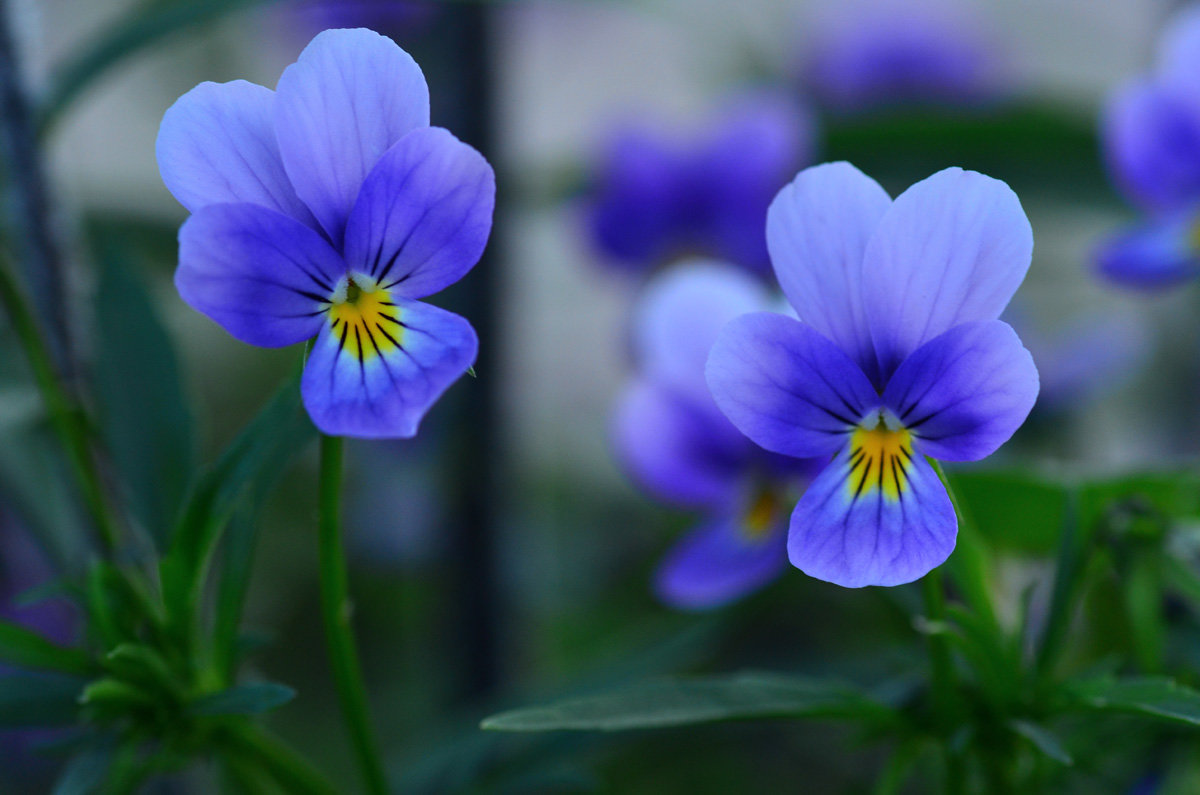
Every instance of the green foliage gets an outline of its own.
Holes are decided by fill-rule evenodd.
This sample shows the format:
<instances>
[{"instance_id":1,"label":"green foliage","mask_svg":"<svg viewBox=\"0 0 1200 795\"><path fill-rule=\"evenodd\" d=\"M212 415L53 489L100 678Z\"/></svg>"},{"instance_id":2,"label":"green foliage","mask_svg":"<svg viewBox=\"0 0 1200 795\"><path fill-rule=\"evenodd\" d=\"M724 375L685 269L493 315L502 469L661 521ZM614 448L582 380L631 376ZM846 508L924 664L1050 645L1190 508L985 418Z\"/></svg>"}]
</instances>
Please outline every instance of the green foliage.
<instances>
[{"instance_id":1,"label":"green foliage","mask_svg":"<svg viewBox=\"0 0 1200 795\"><path fill-rule=\"evenodd\" d=\"M261 714L282 706L295 698L295 690L284 685L267 681L236 686L219 692L207 695L192 702L188 709L191 714L210 716L218 715Z\"/></svg>"}]
</instances>

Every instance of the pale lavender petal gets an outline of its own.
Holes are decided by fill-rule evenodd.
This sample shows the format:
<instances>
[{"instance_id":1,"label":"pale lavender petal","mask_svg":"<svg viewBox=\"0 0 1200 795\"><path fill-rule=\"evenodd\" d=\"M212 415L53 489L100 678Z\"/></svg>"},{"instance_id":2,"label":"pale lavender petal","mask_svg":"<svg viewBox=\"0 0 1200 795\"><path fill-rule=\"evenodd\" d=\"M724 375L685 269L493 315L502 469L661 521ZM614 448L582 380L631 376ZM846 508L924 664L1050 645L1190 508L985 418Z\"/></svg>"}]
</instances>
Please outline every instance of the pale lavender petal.
<instances>
[{"instance_id":1,"label":"pale lavender petal","mask_svg":"<svg viewBox=\"0 0 1200 795\"><path fill-rule=\"evenodd\" d=\"M862 370L836 345L804 323L782 315L766 312L740 316L728 324L720 333L709 357L706 378L716 403L737 428L763 448L778 453L800 457L828 456L845 444L846 436L870 411L880 405L879 397Z\"/></svg>"},{"instance_id":2,"label":"pale lavender petal","mask_svg":"<svg viewBox=\"0 0 1200 795\"><path fill-rule=\"evenodd\" d=\"M191 212L215 203L252 203L276 210L315 227L315 219L297 195L283 167L274 131L272 112L275 96L271 90L256 84L239 80L227 83L203 82L178 99L164 114L156 141L156 156L163 181L178 201Z\"/></svg>"},{"instance_id":3,"label":"pale lavender petal","mask_svg":"<svg viewBox=\"0 0 1200 795\"><path fill-rule=\"evenodd\" d=\"M407 133L429 124L429 93L423 74L413 59L390 39L360 27L348 30L329 30L317 35L279 79L275 108L275 127L284 166L300 198L306 203L336 246L341 245L345 224L363 181L384 153Z\"/></svg>"},{"instance_id":4,"label":"pale lavender petal","mask_svg":"<svg viewBox=\"0 0 1200 795\"><path fill-rule=\"evenodd\" d=\"M348 339L324 323L305 365L301 387L304 404L316 426L325 434L363 438L409 438L416 435L420 421L436 401L475 361L478 345L476 334L466 319L425 303L396 299L395 320L388 323L388 338L380 332L367 341Z\"/></svg>"},{"instance_id":5,"label":"pale lavender petal","mask_svg":"<svg viewBox=\"0 0 1200 795\"><path fill-rule=\"evenodd\" d=\"M443 129L428 127L410 132L386 152L364 182L346 226L345 249L347 262L401 297L415 299L430 295L456 282L476 264L486 245L491 227L495 196L495 182L492 168L478 152Z\"/></svg>"},{"instance_id":6,"label":"pale lavender petal","mask_svg":"<svg viewBox=\"0 0 1200 795\"><path fill-rule=\"evenodd\" d=\"M1002 321L996 320L959 325L920 347L901 364L889 382L882 399L913 436L917 453L952 461L975 461L990 455L1012 436L1025 420L1037 399L1039 382L1036 366L1013 329Z\"/></svg>"},{"instance_id":7,"label":"pale lavender petal","mask_svg":"<svg viewBox=\"0 0 1200 795\"><path fill-rule=\"evenodd\" d=\"M1031 261L1033 242L1031 227L1017 197L1004 182L973 172L951 167L917 183L897 198L880 222L865 251L863 288L865 305L883 384L910 353L931 339L962 323L998 318L1024 278Z\"/></svg>"},{"instance_id":8,"label":"pale lavender petal","mask_svg":"<svg viewBox=\"0 0 1200 795\"><path fill-rule=\"evenodd\" d=\"M792 513L788 543L790 563L812 577L846 587L891 586L914 581L945 561L955 546L958 522L947 492L925 458L916 454L895 474L902 486L897 492L876 482L874 470L851 467L851 449L848 445L809 487ZM893 477L890 461L885 478Z\"/></svg>"},{"instance_id":9,"label":"pale lavender petal","mask_svg":"<svg viewBox=\"0 0 1200 795\"><path fill-rule=\"evenodd\" d=\"M884 190L874 181L848 163L840 162L807 168L776 196L767 215L767 240L776 274L785 293L802 320L840 346L875 381L876 361L862 299L863 259L869 239L892 202Z\"/></svg>"},{"instance_id":10,"label":"pale lavender petal","mask_svg":"<svg viewBox=\"0 0 1200 795\"><path fill-rule=\"evenodd\" d=\"M709 519L689 533L672 548L656 573L655 589L662 602L679 609L700 610L715 608L747 595L775 579L787 567L786 526L781 522L759 535L747 534L740 517L724 515Z\"/></svg>"},{"instance_id":11,"label":"pale lavender petal","mask_svg":"<svg viewBox=\"0 0 1200 795\"><path fill-rule=\"evenodd\" d=\"M239 340L264 347L281 347L311 338L318 332L337 280L346 272L341 258L317 231L279 212L251 204L216 204L201 208L184 223L179 232L179 264L174 280L181 297L193 308L213 319Z\"/></svg>"}]
</instances>

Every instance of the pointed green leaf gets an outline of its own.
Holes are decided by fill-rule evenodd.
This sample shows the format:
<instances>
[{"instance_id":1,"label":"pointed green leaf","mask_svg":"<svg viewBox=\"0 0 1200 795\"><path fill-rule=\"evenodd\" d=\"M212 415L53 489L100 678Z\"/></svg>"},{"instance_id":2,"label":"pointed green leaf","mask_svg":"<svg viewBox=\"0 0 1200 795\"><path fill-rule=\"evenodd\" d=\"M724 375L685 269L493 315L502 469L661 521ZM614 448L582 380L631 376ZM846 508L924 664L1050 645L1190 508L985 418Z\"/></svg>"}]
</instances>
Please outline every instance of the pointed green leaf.
<instances>
[{"instance_id":1,"label":"pointed green leaf","mask_svg":"<svg viewBox=\"0 0 1200 795\"><path fill-rule=\"evenodd\" d=\"M1178 684L1174 680L1164 677L1136 677L1121 679L1105 678L1074 685L1070 690L1078 705L1093 709L1140 714L1200 726L1200 692Z\"/></svg>"},{"instance_id":2,"label":"pointed green leaf","mask_svg":"<svg viewBox=\"0 0 1200 795\"><path fill-rule=\"evenodd\" d=\"M53 795L87 795L102 791L112 763L115 749L111 743L96 744L72 757L64 768L53 790Z\"/></svg>"},{"instance_id":3,"label":"pointed green leaf","mask_svg":"<svg viewBox=\"0 0 1200 795\"><path fill-rule=\"evenodd\" d=\"M39 674L14 674L0 677L0 728L19 728L68 725L76 722L79 706L77 700L86 683L83 679L59 675Z\"/></svg>"},{"instance_id":4,"label":"pointed green leaf","mask_svg":"<svg viewBox=\"0 0 1200 795\"><path fill-rule=\"evenodd\" d=\"M856 720L887 721L894 715L889 708L850 686L842 683L762 673L744 673L735 675L658 681L632 685L597 695L563 700L546 706L514 710L489 717L482 722L483 729L511 731L589 730L611 731L688 725L716 721L761 718L836 718Z\"/></svg>"},{"instance_id":5,"label":"pointed green leaf","mask_svg":"<svg viewBox=\"0 0 1200 795\"><path fill-rule=\"evenodd\" d=\"M260 682L241 685L197 699L189 707L189 713L196 715L204 715L261 714L277 708L291 701L296 694L293 689L282 684L270 682Z\"/></svg>"},{"instance_id":6,"label":"pointed green leaf","mask_svg":"<svg viewBox=\"0 0 1200 795\"><path fill-rule=\"evenodd\" d=\"M59 671L65 673L88 675L93 669L88 656L80 650L57 645L34 632L17 624L0 620L0 660L18 667Z\"/></svg>"},{"instance_id":7,"label":"pointed green leaf","mask_svg":"<svg viewBox=\"0 0 1200 795\"><path fill-rule=\"evenodd\" d=\"M1020 719L1009 720L1008 726L1012 731L1028 740L1040 751L1048 757L1064 765L1073 765L1073 759L1063 746L1060 740L1051 731L1040 725L1031 721Z\"/></svg>"}]
</instances>

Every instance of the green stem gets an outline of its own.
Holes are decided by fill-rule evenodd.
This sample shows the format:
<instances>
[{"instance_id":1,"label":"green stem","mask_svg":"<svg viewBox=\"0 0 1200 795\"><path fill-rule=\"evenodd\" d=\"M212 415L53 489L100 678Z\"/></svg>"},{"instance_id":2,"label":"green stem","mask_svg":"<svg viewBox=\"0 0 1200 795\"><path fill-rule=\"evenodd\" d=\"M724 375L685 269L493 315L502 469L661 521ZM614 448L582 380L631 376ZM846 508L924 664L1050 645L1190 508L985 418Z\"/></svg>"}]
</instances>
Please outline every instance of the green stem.
<instances>
[{"instance_id":1,"label":"green stem","mask_svg":"<svg viewBox=\"0 0 1200 795\"><path fill-rule=\"evenodd\" d=\"M269 774L286 792L302 795L336 795L339 791L319 772L293 750L268 734L250 725L233 728L226 736L226 742L235 757L245 759Z\"/></svg>"},{"instance_id":2,"label":"green stem","mask_svg":"<svg viewBox=\"0 0 1200 795\"><path fill-rule=\"evenodd\" d=\"M82 409L72 398L59 380L42 333L28 303L9 270L6 259L0 266L0 298L27 356L37 385L53 425L66 450L68 459L78 479L84 502L98 530L101 541L108 552L116 548L118 536L117 526L105 496L102 480L90 447L88 424Z\"/></svg>"},{"instance_id":3,"label":"green stem","mask_svg":"<svg viewBox=\"0 0 1200 795\"><path fill-rule=\"evenodd\" d=\"M350 623L351 608L348 593L347 567L341 538L340 515L343 445L342 438L321 435L318 532L321 602L329 657L344 716L367 789L373 795L386 795L387 787L378 751L370 725L365 688Z\"/></svg>"},{"instance_id":4,"label":"green stem","mask_svg":"<svg viewBox=\"0 0 1200 795\"><path fill-rule=\"evenodd\" d=\"M971 517L963 508L949 480L939 462L929 459L948 494L958 521L958 530L955 551L947 563L947 569L969 607L999 634L999 624L992 601L987 562L989 558L985 543Z\"/></svg>"}]
</instances>

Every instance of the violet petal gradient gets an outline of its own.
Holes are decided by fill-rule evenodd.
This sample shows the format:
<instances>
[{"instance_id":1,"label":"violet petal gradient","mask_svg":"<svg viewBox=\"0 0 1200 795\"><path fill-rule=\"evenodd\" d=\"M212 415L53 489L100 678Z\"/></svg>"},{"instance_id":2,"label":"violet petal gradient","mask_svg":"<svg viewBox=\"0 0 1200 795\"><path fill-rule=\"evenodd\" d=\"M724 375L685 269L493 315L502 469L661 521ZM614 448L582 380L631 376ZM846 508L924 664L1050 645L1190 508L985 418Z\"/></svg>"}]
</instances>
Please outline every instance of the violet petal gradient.
<instances>
[{"instance_id":1,"label":"violet petal gradient","mask_svg":"<svg viewBox=\"0 0 1200 795\"><path fill-rule=\"evenodd\" d=\"M684 508L724 506L736 499L753 447L707 399L700 403L688 400L654 382L643 380L634 381L619 397L613 421L612 436L617 458L637 483L653 496Z\"/></svg>"},{"instance_id":2,"label":"violet petal gradient","mask_svg":"<svg viewBox=\"0 0 1200 795\"><path fill-rule=\"evenodd\" d=\"M748 538L740 528L740 518L735 516L721 516L709 519L682 538L668 553L655 575L655 590L661 600L672 607L688 610L703 610L721 606L746 595L775 579L787 567L786 528L781 524L773 528L762 538Z\"/></svg>"},{"instance_id":3,"label":"violet petal gradient","mask_svg":"<svg viewBox=\"0 0 1200 795\"><path fill-rule=\"evenodd\" d=\"M175 284L184 301L225 328L232 335L243 342L264 347L281 347L312 338L321 326L328 298L346 266L321 234L291 217L255 204L216 204L201 208L182 225L179 234L179 264L175 274Z\"/></svg>"},{"instance_id":4,"label":"violet petal gradient","mask_svg":"<svg viewBox=\"0 0 1200 795\"><path fill-rule=\"evenodd\" d=\"M891 502L876 488L857 497L848 483L850 451L847 445L806 490L791 516L787 553L792 564L810 576L845 587L890 586L914 581L945 561L955 546L958 522L944 486L923 456L915 455L909 469L909 482L900 499Z\"/></svg>"},{"instance_id":5,"label":"violet petal gradient","mask_svg":"<svg viewBox=\"0 0 1200 795\"><path fill-rule=\"evenodd\" d=\"M1155 81L1141 80L1128 83L1113 93L1106 104L1101 122L1101 130L1106 162L1113 178L1130 199L1148 210L1173 209L1200 199L1200 103L1193 105L1175 89Z\"/></svg>"},{"instance_id":6,"label":"violet petal gradient","mask_svg":"<svg viewBox=\"0 0 1200 795\"><path fill-rule=\"evenodd\" d=\"M1164 29L1159 47L1159 54L1157 74L1161 81L1178 89L1180 94L1189 98L1198 112L1200 112L1200 88L1195 79L1200 72L1200 7L1190 5L1182 8L1175 14Z\"/></svg>"},{"instance_id":7,"label":"violet petal gradient","mask_svg":"<svg viewBox=\"0 0 1200 795\"><path fill-rule=\"evenodd\" d=\"M875 382L877 365L862 299L863 259L869 239L892 203L887 194L876 182L848 163L838 162L806 168L772 202L767 217L767 241L779 284L802 320L839 345Z\"/></svg>"},{"instance_id":8,"label":"violet petal gradient","mask_svg":"<svg viewBox=\"0 0 1200 795\"><path fill-rule=\"evenodd\" d=\"M274 209L316 228L315 219L297 195L284 169L275 135L272 112L275 95L270 89L241 80L225 83L203 82L179 98L164 114L156 141L156 157L163 181L174 197L192 213L209 204L246 202Z\"/></svg>"},{"instance_id":9,"label":"violet petal gradient","mask_svg":"<svg viewBox=\"0 0 1200 795\"><path fill-rule=\"evenodd\" d=\"M424 76L412 57L390 40L368 29L328 30L318 34L279 78L275 106L275 128L285 169L300 198L306 203L336 246L341 246L344 225L363 182L384 152L407 133L429 124L429 95Z\"/></svg>"},{"instance_id":10,"label":"violet petal gradient","mask_svg":"<svg viewBox=\"0 0 1200 795\"><path fill-rule=\"evenodd\" d=\"M1111 236L1100 245L1095 256L1098 272L1112 282L1127 287L1148 290L1157 290L1172 287L1200 275L1200 252L1193 243L1195 219L1191 212L1154 220Z\"/></svg>"},{"instance_id":11,"label":"violet petal gradient","mask_svg":"<svg viewBox=\"0 0 1200 795\"><path fill-rule=\"evenodd\" d=\"M783 315L765 312L738 317L723 328L710 355L705 375L716 403L735 426L758 445L773 452L800 457L830 455L846 443L846 435L871 410L880 406L880 398L863 372L838 346L804 323Z\"/></svg>"},{"instance_id":12,"label":"violet petal gradient","mask_svg":"<svg viewBox=\"0 0 1200 795\"><path fill-rule=\"evenodd\" d=\"M459 280L475 265L484 250L491 228L495 197L495 178L491 167L479 153L442 128L425 127L408 133L386 152L364 182L346 226L344 256L352 269L364 271L400 297L415 299L435 293Z\"/></svg>"},{"instance_id":13,"label":"violet petal gradient","mask_svg":"<svg viewBox=\"0 0 1200 795\"><path fill-rule=\"evenodd\" d=\"M921 346L901 364L889 382L882 399L914 436L917 453L948 461L975 461L990 455L1012 436L1025 420L1037 399L1040 380L1031 355L1023 346L1015 331L1003 321L993 320L959 325Z\"/></svg>"},{"instance_id":14,"label":"violet petal gradient","mask_svg":"<svg viewBox=\"0 0 1200 795\"><path fill-rule=\"evenodd\" d=\"M864 304L884 384L900 363L922 344L963 322L997 319L1021 283L1030 265L1033 243L1031 227L1016 195L1005 183L978 173L951 167L917 183L900 195L882 218L866 249L863 268Z\"/></svg>"},{"instance_id":15,"label":"violet petal gradient","mask_svg":"<svg viewBox=\"0 0 1200 795\"><path fill-rule=\"evenodd\" d=\"M362 438L409 438L417 434L419 423L432 404L474 363L479 342L473 329L464 318L425 303L398 299L395 310L403 327L399 348L361 362L349 352L340 350L339 341L327 322L323 325L311 351L302 378L301 388L304 405L317 427L326 434Z\"/></svg>"},{"instance_id":16,"label":"violet petal gradient","mask_svg":"<svg viewBox=\"0 0 1200 795\"><path fill-rule=\"evenodd\" d=\"M726 323L740 315L767 309L771 301L761 282L739 268L714 262L692 261L674 266L650 281L645 288L635 311L634 326L634 355L641 373L648 378L677 390L702 404L712 404L704 374L709 353L720 331Z\"/></svg>"}]
</instances>

